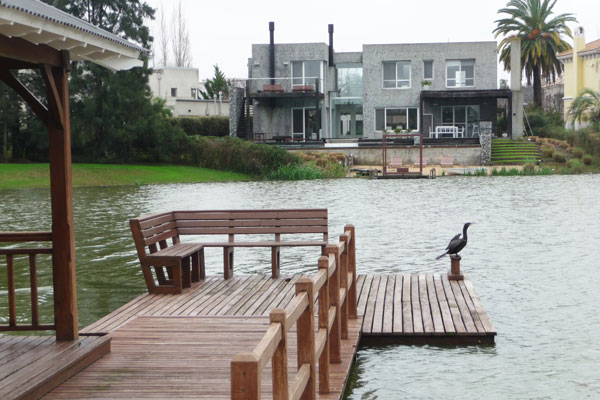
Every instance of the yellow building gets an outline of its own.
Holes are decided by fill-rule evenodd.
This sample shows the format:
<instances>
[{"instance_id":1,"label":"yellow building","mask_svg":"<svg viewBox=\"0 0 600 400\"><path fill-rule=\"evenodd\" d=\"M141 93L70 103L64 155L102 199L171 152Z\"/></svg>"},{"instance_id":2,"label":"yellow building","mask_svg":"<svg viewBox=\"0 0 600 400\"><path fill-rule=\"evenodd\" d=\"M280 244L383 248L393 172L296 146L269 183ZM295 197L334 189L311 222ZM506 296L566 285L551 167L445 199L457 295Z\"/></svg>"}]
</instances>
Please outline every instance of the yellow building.
<instances>
[{"instance_id":1,"label":"yellow building","mask_svg":"<svg viewBox=\"0 0 600 400\"><path fill-rule=\"evenodd\" d=\"M558 59L564 64L564 115L565 121L570 125L568 114L572 102L585 88L600 92L600 39L586 44L585 40L583 27L578 27L575 31L573 49L559 54Z\"/></svg>"}]
</instances>

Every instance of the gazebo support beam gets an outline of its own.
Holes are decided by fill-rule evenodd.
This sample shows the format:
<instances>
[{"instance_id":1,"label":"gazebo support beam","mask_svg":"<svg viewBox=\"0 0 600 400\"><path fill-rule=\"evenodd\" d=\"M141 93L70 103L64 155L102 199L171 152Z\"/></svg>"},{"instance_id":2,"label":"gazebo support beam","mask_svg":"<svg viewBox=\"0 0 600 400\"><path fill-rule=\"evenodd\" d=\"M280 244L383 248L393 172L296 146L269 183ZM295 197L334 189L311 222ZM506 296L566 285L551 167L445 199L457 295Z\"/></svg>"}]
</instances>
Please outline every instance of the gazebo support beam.
<instances>
[{"instance_id":1,"label":"gazebo support beam","mask_svg":"<svg viewBox=\"0 0 600 400\"><path fill-rule=\"evenodd\" d=\"M33 64L46 64L55 67L63 67L63 62L61 52L49 46L42 44L36 45L24 39L14 37L10 37L0 34L0 57L4 57Z\"/></svg>"},{"instance_id":2,"label":"gazebo support beam","mask_svg":"<svg viewBox=\"0 0 600 400\"><path fill-rule=\"evenodd\" d=\"M68 84L68 70L69 66L68 57L64 57L65 64L60 68L52 68L45 66L41 69L46 85L48 103L52 122L48 124L49 138L51 197L53 247L53 269L54 303L56 334L57 340L75 340L78 336L78 323L76 287L75 248L72 185L71 144L69 107ZM51 123L61 121L63 123Z\"/></svg>"},{"instance_id":3,"label":"gazebo support beam","mask_svg":"<svg viewBox=\"0 0 600 400\"><path fill-rule=\"evenodd\" d=\"M0 80L16 91L30 107L39 119L40 119L47 127L50 115L45 105L25 86L7 69L0 69Z\"/></svg>"}]
</instances>

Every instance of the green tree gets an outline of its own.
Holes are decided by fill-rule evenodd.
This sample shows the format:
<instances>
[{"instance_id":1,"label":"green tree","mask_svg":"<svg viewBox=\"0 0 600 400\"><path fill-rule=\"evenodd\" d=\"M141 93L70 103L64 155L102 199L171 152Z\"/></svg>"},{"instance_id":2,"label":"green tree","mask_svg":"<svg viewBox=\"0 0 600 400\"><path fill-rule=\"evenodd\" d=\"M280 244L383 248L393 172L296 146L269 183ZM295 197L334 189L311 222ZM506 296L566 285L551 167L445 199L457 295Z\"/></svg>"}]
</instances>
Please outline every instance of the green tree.
<instances>
[{"instance_id":1,"label":"green tree","mask_svg":"<svg viewBox=\"0 0 600 400\"><path fill-rule=\"evenodd\" d=\"M584 89L573 101L569 110L569 116L573 125L577 122L581 122L600 123L600 92L597 92L590 89Z\"/></svg>"},{"instance_id":2,"label":"green tree","mask_svg":"<svg viewBox=\"0 0 600 400\"><path fill-rule=\"evenodd\" d=\"M229 84L224 74L220 69L216 63L214 66L214 77L211 79L207 79L205 85L205 90L200 90L200 93L204 99L212 99L216 96L218 97L219 90L223 93L223 98L227 99L228 97Z\"/></svg>"},{"instance_id":3,"label":"green tree","mask_svg":"<svg viewBox=\"0 0 600 400\"><path fill-rule=\"evenodd\" d=\"M572 48L569 44L562 39L562 34L572 38L572 32L566 24L570 22L576 22L576 18L572 14L567 13L554 16L552 10L557 0L510 0L505 8L499 9L499 13L508 14L508 18L502 18L495 21L497 25L493 32L496 38L503 34L504 38L499 45L500 59L503 63L505 71L510 71L510 41L517 36L521 41L521 64L529 85L533 79L534 97L534 103L542 107L542 78L554 80L564 69L557 57L559 53Z\"/></svg>"},{"instance_id":4,"label":"green tree","mask_svg":"<svg viewBox=\"0 0 600 400\"><path fill-rule=\"evenodd\" d=\"M11 143L13 139L18 136L21 124L22 112L20 105L20 99L14 90L5 85L4 83L0 82L0 161L8 161L10 157L9 153L12 147Z\"/></svg>"},{"instance_id":5,"label":"green tree","mask_svg":"<svg viewBox=\"0 0 600 400\"><path fill-rule=\"evenodd\" d=\"M143 145L143 138L152 138L170 132L159 132L166 124L148 125L147 121L159 118L167 118L157 106L152 103L150 90L148 86L148 77L151 71L148 67L147 54L142 56L145 66L125 71L113 72L89 62L73 62L70 83L72 118L73 154L74 160L101 161L126 161L141 158L147 159L149 154L141 154L140 150L149 147ZM144 23L144 19L154 17L155 10L142 0L46 0L52 5L110 32L149 48L152 41L148 27Z\"/></svg>"}]
</instances>

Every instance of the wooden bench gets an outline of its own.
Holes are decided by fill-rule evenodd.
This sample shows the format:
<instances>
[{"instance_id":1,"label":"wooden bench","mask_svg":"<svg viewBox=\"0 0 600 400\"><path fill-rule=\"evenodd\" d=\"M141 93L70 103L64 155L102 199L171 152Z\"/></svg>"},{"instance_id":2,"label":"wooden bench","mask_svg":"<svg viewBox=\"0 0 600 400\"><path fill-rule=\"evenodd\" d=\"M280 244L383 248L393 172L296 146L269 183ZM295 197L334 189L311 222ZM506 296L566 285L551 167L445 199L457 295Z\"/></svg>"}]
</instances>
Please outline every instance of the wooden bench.
<instances>
[{"instance_id":1,"label":"wooden bench","mask_svg":"<svg viewBox=\"0 0 600 400\"><path fill-rule=\"evenodd\" d=\"M266 84L264 85L263 86L263 90L264 92L279 93L283 93L284 91L283 86L279 84Z\"/></svg>"},{"instance_id":2,"label":"wooden bench","mask_svg":"<svg viewBox=\"0 0 600 400\"><path fill-rule=\"evenodd\" d=\"M314 92L315 90L315 89L313 85L294 85L292 88L292 92Z\"/></svg>"},{"instance_id":3,"label":"wooden bench","mask_svg":"<svg viewBox=\"0 0 600 400\"><path fill-rule=\"evenodd\" d=\"M451 156L443 156L442 158L441 156L440 166L444 168L452 168L454 164L453 159Z\"/></svg>"},{"instance_id":4,"label":"wooden bench","mask_svg":"<svg viewBox=\"0 0 600 400\"><path fill-rule=\"evenodd\" d=\"M154 266L160 284L161 280L160 273L155 264L160 261L163 266L182 270L185 284L187 257L183 257L181 267L171 258L178 250L168 251L166 239L173 237L174 246L182 246L178 239L182 235L218 235L227 237L227 241L206 242L191 244L197 246L199 253L200 279L204 279L204 256L203 249L209 247L223 247L224 271L225 280L233 277L234 247L266 247L271 248L272 277L277 278L280 273L280 247L298 247L303 246L320 247L323 255L328 239L328 216L327 209L292 209L290 210L225 210L203 211L175 211L134 219L130 223L146 282L150 290L150 281L151 275L150 266ZM281 235L303 235L305 234L322 235L322 239L308 239L281 241ZM273 240L246 240L247 235L274 235ZM160 243L161 251L156 256L156 243ZM145 252L145 246L150 247L151 259ZM244 240L236 241L236 235L244 235ZM192 265L192 282L194 282L194 264ZM191 253L193 263L194 257L192 246Z\"/></svg>"},{"instance_id":5,"label":"wooden bench","mask_svg":"<svg viewBox=\"0 0 600 400\"><path fill-rule=\"evenodd\" d=\"M151 294L162 293L181 293L183 288L188 288L193 283L205 278L204 251L202 244L188 243L181 243L174 218L172 213L164 213L130 220L130 225L147 288ZM154 268L158 283L156 284L151 269ZM167 239L171 239L171 245L168 244Z\"/></svg>"}]
</instances>

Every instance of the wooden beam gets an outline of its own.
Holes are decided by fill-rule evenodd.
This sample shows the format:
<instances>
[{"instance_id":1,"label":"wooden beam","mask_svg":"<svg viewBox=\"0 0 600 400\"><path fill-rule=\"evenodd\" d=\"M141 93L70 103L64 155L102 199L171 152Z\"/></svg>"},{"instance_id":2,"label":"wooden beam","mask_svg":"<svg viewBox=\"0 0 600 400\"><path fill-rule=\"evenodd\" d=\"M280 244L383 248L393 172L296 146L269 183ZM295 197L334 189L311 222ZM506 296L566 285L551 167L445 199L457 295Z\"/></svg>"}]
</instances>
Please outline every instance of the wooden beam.
<instances>
[{"instance_id":1,"label":"wooden beam","mask_svg":"<svg viewBox=\"0 0 600 400\"><path fill-rule=\"evenodd\" d=\"M41 44L40 45L36 45L24 39L14 37L10 37L0 34L0 57L4 57L33 64L46 64L55 67L62 67L63 60L61 52L49 46Z\"/></svg>"},{"instance_id":2,"label":"wooden beam","mask_svg":"<svg viewBox=\"0 0 600 400\"><path fill-rule=\"evenodd\" d=\"M7 69L0 69L0 80L16 91L31 108L38 118L47 126L49 121L50 115L46 106L25 86Z\"/></svg>"},{"instance_id":3,"label":"wooden beam","mask_svg":"<svg viewBox=\"0 0 600 400\"><path fill-rule=\"evenodd\" d=\"M63 128L65 118L60 96L57 88L52 69L53 68L47 65L43 65L41 72L46 85L47 93L47 99L49 111L50 121L54 123L59 128Z\"/></svg>"},{"instance_id":4,"label":"wooden beam","mask_svg":"<svg viewBox=\"0 0 600 400\"><path fill-rule=\"evenodd\" d=\"M35 69L39 68L39 65L22 61L16 60L9 58L4 57L0 57L0 64L3 68L8 69Z\"/></svg>"},{"instance_id":5,"label":"wooden beam","mask_svg":"<svg viewBox=\"0 0 600 400\"><path fill-rule=\"evenodd\" d=\"M56 335L57 340L75 340L78 336L78 322L76 288L75 251L72 186L71 146L68 87L68 74L65 68L53 68L51 72L56 90L56 95L51 87L47 87L47 94L50 103L53 98L61 105L63 116L62 128L49 123L49 138L51 197L53 249L53 274L54 304Z\"/></svg>"}]
</instances>

